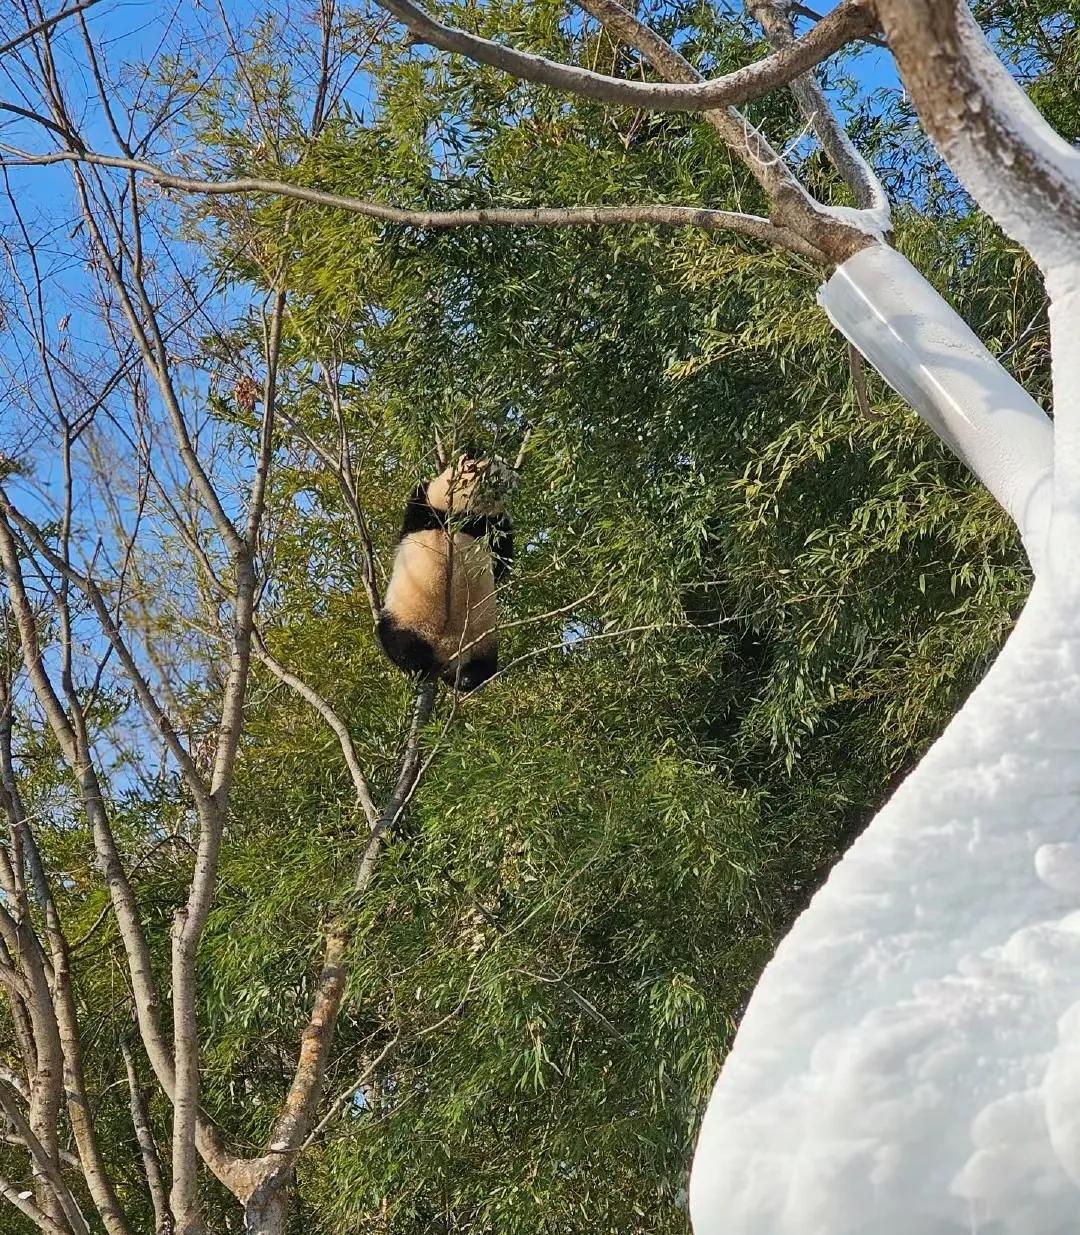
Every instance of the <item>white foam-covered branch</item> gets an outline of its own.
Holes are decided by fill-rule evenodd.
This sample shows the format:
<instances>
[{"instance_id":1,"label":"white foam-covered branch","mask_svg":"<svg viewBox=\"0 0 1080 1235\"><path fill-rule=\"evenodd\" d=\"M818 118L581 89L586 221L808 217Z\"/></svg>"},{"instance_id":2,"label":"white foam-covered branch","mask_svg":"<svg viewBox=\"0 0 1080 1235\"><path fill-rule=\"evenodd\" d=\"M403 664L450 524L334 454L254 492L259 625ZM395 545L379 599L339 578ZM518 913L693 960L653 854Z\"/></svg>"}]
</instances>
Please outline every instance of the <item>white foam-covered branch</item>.
<instances>
[{"instance_id":1,"label":"white foam-covered branch","mask_svg":"<svg viewBox=\"0 0 1080 1235\"><path fill-rule=\"evenodd\" d=\"M1055 460L1053 520L1049 559L1056 586L1061 593L1072 593L1080 606L1080 246L1079 242L1077 257L1073 265L1058 270L1046 283L1051 296L1049 312L1055 419Z\"/></svg>"},{"instance_id":2,"label":"white foam-covered branch","mask_svg":"<svg viewBox=\"0 0 1080 1235\"><path fill-rule=\"evenodd\" d=\"M1037 261L1045 276L1050 301L1056 442L1053 523L1047 560L1060 589L1080 593L1080 152L1053 130L997 57L963 0L877 0L877 8L905 85L932 140L982 208Z\"/></svg>"},{"instance_id":3,"label":"white foam-covered branch","mask_svg":"<svg viewBox=\"0 0 1080 1235\"><path fill-rule=\"evenodd\" d=\"M951 307L903 256L889 246L877 245L864 249L838 267L819 293L819 301L840 331L974 473L1016 522L1034 566L1039 567L1044 552L1051 502L1054 439L1052 422L1034 400L1004 369Z\"/></svg>"}]
</instances>

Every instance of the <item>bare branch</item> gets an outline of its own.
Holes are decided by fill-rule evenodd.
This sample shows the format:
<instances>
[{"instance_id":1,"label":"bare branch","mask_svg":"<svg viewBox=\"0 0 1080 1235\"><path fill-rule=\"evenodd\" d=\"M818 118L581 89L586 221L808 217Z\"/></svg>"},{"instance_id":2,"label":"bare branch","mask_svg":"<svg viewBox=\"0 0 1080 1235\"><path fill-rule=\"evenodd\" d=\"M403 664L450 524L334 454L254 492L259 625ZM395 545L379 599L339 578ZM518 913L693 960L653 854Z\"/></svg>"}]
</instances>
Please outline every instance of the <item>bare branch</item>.
<instances>
[{"instance_id":1,"label":"bare branch","mask_svg":"<svg viewBox=\"0 0 1080 1235\"><path fill-rule=\"evenodd\" d=\"M59 1164L45 1149L24 1118L17 1102L13 1101L11 1091L0 1083L0 1106L21 1141L25 1145L60 1206L67 1221L75 1235L89 1235L89 1228L61 1174Z\"/></svg>"},{"instance_id":2,"label":"bare branch","mask_svg":"<svg viewBox=\"0 0 1080 1235\"><path fill-rule=\"evenodd\" d=\"M312 1144L385 1060L397 1047L401 1040L401 1035L397 1034L390 1039L350 1085L333 1100L325 1114L313 1128L301 1147L306 1148ZM456 1016L460 1011L460 1004L451 1015Z\"/></svg>"},{"instance_id":3,"label":"bare branch","mask_svg":"<svg viewBox=\"0 0 1080 1235\"><path fill-rule=\"evenodd\" d=\"M740 113L731 107L706 110L702 115L763 188L772 205L772 225L796 234L804 244L817 251L821 262L839 263L874 241L874 225L867 219L868 227L852 226L813 200L766 138ZM667 79L680 82L701 82L701 74L673 47L617 0L579 0L580 6L604 26L610 35L636 49Z\"/></svg>"},{"instance_id":4,"label":"bare branch","mask_svg":"<svg viewBox=\"0 0 1080 1235\"><path fill-rule=\"evenodd\" d=\"M865 373L865 366L863 356L854 345L849 342L847 348L849 370L858 405L861 413L866 420L872 422L881 421L882 415L875 411L871 403Z\"/></svg>"},{"instance_id":5,"label":"bare branch","mask_svg":"<svg viewBox=\"0 0 1080 1235\"><path fill-rule=\"evenodd\" d=\"M195 764L139 667L95 580L89 575L77 571L52 550L34 524L14 505L0 487L0 510L19 527L38 553L58 571L64 579L78 587L90 602L100 625L122 664L145 714L163 736L170 752L176 760L198 807L204 812L212 807L206 785Z\"/></svg>"},{"instance_id":6,"label":"bare branch","mask_svg":"<svg viewBox=\"0 0 1080 1235\"><path fill-rule=\"evenodd\" d=\"M272 1154L285 1154L297 1150L307 1134L321 1094L328 1059L347 978L346 957L350 932L343 921L331 925L327 933L323 964L310 1016L302 1034L294 1077L271 1133L269 1148Z\"/></svg>"},{"instance_id":7,"label":"bare branch","mask_svg":"<svg viewBox=\"0 0 1080 1235\"><path fill-rule=\"evenodd\" d=\"M433 230L479 226L531 227L646 226L695 227L708 232L729 231L781 247L820 264L822 253L792 229L757 216L699 207L669 205L509 208L487 207L449 211L412 210L326 192L271 179L245 177L224 181L210 181L178 176L143 161L88 152L60 151L40 156L14 150L15 160L6 160L3 166L31 166L72 162L140 171L165 188L204 195L271 194L346 211L383 222Z\"/></svg>"},{"instance_id":8,"label":"bare branch","mask_svg":"<svg viewBox=\"0 0 1080 1235\"><path fill-rule=\"evenodd\" d=\"M266 370L262 395L263 413L259 448L249 507L246 540L249 552L254 555L258 544L258 535L265 505L272 450L277 381L282 325L286 302L285 291L279 289L275 293L268 338L266 342Z\"/></svg>"},{"instance_id":9,"label":"bare branch","mask_svg":"<svg viewBox=\"0 0 1080 1235\"><path fill-rule=\"evenodd\" d=\"M376 572L377 558L368 520L360 498L347 423L340 390L340 361L335 355L329 363L325 360L320 361L321 378L338 428L338 445L336 454L321 443L296 420L283 413L282 420L328 467L338 483L338 487L358 534L362 557L361 579L368 601L373 622L377 621L381 606L380 591ZM311 350L313 357L321 354L319 344L308 335L302 317L294 314L291 319L293 327Z\"/></svg>"},{"instance_id":10,"label":"bare branch","mask_svg":"<svg viewBox=\"0 0 1080 1235\"><path fill-rule=\"evenodd\" d=\"M50 1218L31 1201L29 1191L18 1187L5 1178L0 1177L0 1197L6 1200L46 1235L70 1235L70 1233Z\"/></svg>"},{"instance_id":11,"label":"bare branch","mask_svg":"<svg viewBox=\"0 0 1080 1235\"><path fill-rule=\"evenodd\" d=\"M155 1235L172 1235L172 1218L168 1208L167 1195L157 1148L150 1126L146 1102L136 1068L130 1044L126 1036L121 1038L121 1049L128 1084L130 1111L138 1142L155 1217Z\"/></svg>"},{"instance_id":12,"label":"bare branch","mask_svg":"<svg viewBox=\"0 0 1080 1235\"><path fill-rule=\"evenodd\" d=\"M355 895L362 895L370 884L385 835L393 827L415 788L420 767L419 739L421 730L430 718L434 706L436 691L436 683L425 683L418 689L414 704L412 718L399 774L389 801L380 818L372 828L358 868L354 886Z\"/></svg>"},{"instance_id":13,"label":"bare branch","mask_svg":"<svg viewBox=\"0 0 1080 1235\"><path fill-rule=\"evenodd\" d=\"M533 433L533 429L530 425L524 432L513 466L514 471L520 472L524 464L528 446Z\"/></svg>"},{"instance_id":14,"label":"bare branch","mask_svg":"<svg viewBox=\"0 0 1080 1235\"><path fill-rule=\"evenodd\" d=\"M312 1144L386 1059L402 1044L403 1034L399 1031L384 1046L349 1086L335 1098L324 1115L311 1131L301 1148L306 1148ZM466 991L450 1011L436 1021L410 1035L407 1042L414 1042L429 1036L461 1016L467 1005L474 974L470 978Z\"/></svg>"},{"instance_id":15,"label":"bare branch","mask_svg":"<svg viewBox=\"0 0 1080 1235\"><path fill-rule=\"evenodd\" d=\"M83 144L80 138L73 131L38 113L18 105L5 101L0 101L0 111L10 113L32 121L51 131L69 143L77 150L83 149Z\"/></svg>"},{"instance_id":16,"label":"bare branch","mask_svg":"<svg viewBox=\"0 0 1080 1235\"><path fill-rule=\"evenodd\" d=\"M273 1154L297 1150L308 1133L321 1094L326 1062L331 1046L347 975L345 962L349 933L344 923L337 923L328 931L322 973L311 1016L302 1036L301 1047L294 1079L272 1134L270 1149ZM435 683L425 683L418 689L397 779L386 807L371 828L358 868L353 891L354 900L362 897L370 884L385 836L396 822L415 788L422 771L420 759L419 733L430 717L436 694Z\"/></svg>"},{"instance_id":17,"label":"bare branch","mask_svg":"<svg viewBox=\"0 0 1080 1235\"><path fill-rule=\"evenodd\" d=\"M371 826L379 820L379 812L373 798L346 724L325 698L307 683L289 670L270 654L261 635L256 633L254 644L254 651L259 660L281 681L318 711L338 739L346 765L353 783L357 798Z\"/></svg>"},{"instance_id":18,"label":"bare branch","mask_svg":"<svg viewBox=\"0 0 1080 1235\"><path fill-rule=\"evenodd\" d=\"M563 64L531 53L523 52L440 23L411 0L378 0L411 31L416 40L502 70L519 79L564 90L605 103L661 111L702 111L744 103L786 84L850 43L876 31L878 25L869 0L845 0L806 34L765 59L718 78L684 83L651 83L630 81Z\"/></svg>"},{"instance_id":19,"label":"bare branch","mask_svg":"<svg viewBox=\"0 0 1080 1235\"><path fill-rule=\"evenodd\" d=\"M145 1005L143 1011L149 1050L155 1045L166 1052L154 1014L156 991L148 949L134 893L125 873L105 808L102 790L85 745L84 726L71 724L46 669L38 640L34 614L27 595L18 549L6 513L0 513L0 554L25 666L36 696L64 756L77 781L83 805L91 825L98 860L108 884L127 953L132 980ZM69 981L56 982L55 1009L63 1053L65 1080L69 1093L68 1110L88 1186L110 1235L132 1235L105 1168L89 1111L81 1063L81 1050L75 1008Z\"/></svg>"},{"instance_id":20,"label":"bare branch","mask_svg":"<svg viewBox=\"0 0 1080 1235\"><path fill-rule=\"evenodd\" d=\"M230 790L243 727L243 712L249 677L256 599L255 549L264 508L273 437L277 375L285 294L277 291L267 343L263 420L245 538L225 538L231 549L236 580L232 620L233 638L207 806L201 811L197 853L187 901L175 914L172 935L173 1031L176 1083L173 1098L173 1178L169 1201L181 1235L202 1229L199 1207L197 1130L199 1122L199 1054L196 963L199 944L212 906Z\"/></svg>"}]
</instances>

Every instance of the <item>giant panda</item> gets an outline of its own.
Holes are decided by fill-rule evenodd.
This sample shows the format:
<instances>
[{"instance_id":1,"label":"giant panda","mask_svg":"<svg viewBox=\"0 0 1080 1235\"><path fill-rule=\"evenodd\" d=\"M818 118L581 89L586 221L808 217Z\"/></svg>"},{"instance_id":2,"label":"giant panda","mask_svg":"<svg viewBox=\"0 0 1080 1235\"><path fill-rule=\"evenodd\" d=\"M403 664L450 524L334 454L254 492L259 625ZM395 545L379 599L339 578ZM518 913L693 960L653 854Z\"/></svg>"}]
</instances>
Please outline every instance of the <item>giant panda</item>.
<instances>
[{"instance_id":1,"label":"giant panda","mask_svg":"<svg viewBox=\"0 0 1080 1235\"><path fill-rule=\"evenodd\" d=\"M517 484L518 472L497 456L486 458L468 450L432 480L418 485L409 499L397 543L392 572L377 623L378 640L389 659L404 672L430 681L440 677L467 694L496 674L498 663L496 585L508 576L513 556L512 530L504 499Z\"/></svg>"}]
</instances>

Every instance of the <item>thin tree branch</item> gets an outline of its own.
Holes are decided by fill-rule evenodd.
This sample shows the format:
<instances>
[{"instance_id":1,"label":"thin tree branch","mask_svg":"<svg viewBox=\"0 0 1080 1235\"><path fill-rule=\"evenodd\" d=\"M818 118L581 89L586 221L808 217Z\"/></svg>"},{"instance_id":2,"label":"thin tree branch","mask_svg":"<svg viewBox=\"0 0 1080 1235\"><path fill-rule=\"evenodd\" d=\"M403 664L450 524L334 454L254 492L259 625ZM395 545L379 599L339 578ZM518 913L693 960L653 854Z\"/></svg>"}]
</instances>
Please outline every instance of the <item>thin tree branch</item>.
<instances>
[{"instance_id":1,"label":"thin tree branch","mask_svg":"<svg viewBox=\"0 0 1080 1235\"><path fill-rule=\"evenodd\" d=\"M872 422L881 421L882 415L875 411L871 403L866 379L864 359L859 351L849 341L847 348L849 370L858 405L865 420Z\"/></svg>"},{"instance_id":2,"label":"thin tree branch","mask_svg":"<svg viewBox=\"0 0 1080 1235\"><path fill-rule=\"evenodd\" d=\"M258 535L264 511L272 452L277 380L282 327L286 301L284 290L277 290L275 295L266 347L267 362L262 395L263 409L259 448L249 507L246 540L249 552L254 555L258 546Z\"/></svg>"},{"instance_id":3,"label":"thin tree branch","mask_svg":"<svg viewBox=\"0 0 1080 1235\"><path fill-rule=\"evenodd\" d=\"M400 1033L389 1040L379 1052L349 1086L333 1100L325 1114L311 1130L300 1148L301 1152L310 1146L333 1120L367 1080L376 1072L378 1068L400 1043L401 1037ZM452 1014L457 1015L461 1005Z\"/></svg>"},{"instance_id":4,"label":"thin tree branch","mask_svg":"<svg viewBox=\"0 0 1080 1235\"><path fill-rule=\"evenodd\" d=\"M17 509L0 486L0 511L15 523L40 555L68 581L74 584L87 598L103 631L121 662L144 712L163 737L172 755L177 761L198 807L203 811L210 809L210 797L207 787L190 754L184 746L170 719L156 698L111 613L98 585L91 575L77 571L49 547L39 529Z\"/></svg>"},{"instance_id":5,"label":"thin tree branch","mask_svg":"<svg viewBox=\"0 0 1080 1235\"><path fill-rule=\"evenodd\" d=\"M322 1118L313 1128L300 1148L305 1149L310 1146L342 1110L348 1102L394 1050L403 1044L403 1033L399 1031L370 1062L348 1088L342 1091L333 1101ZM461 1016L466 1007L472 982L471 976L465 993L447 1014L407 1038L409 1044L429 1036Z\"/></svg>"},{"instance_id":6,"label":"thin tree branch","mask_svg":"<svg viewBox=\"0 0 1080 1235\"><path fill-rule=\"evenodd\" d=\"M104 805L103 794L87 750L83 725L72 726L46 670L38 640L34 614L26 592L19 552L6 514L0 514L0 553L27 674L64 757L78 783L83 806L90 821L98 859L113 896L122 938L127 946L132 979L147 1002L148 1029L154 1027L151 1008L157 1001L149 954L134 894L126 877ZM69 1094L68 1111L88 1187L110 1235L132 1235L107 1173L86 1099L78 1024L66 968L58 976L54 1003L63 1051L65 1078Z\"/></svg>"},{"instance_id":7,"label":"thin tree branch","mask_svg":"<svg viewBox=\"0 0 1080 1235\"><path fill-rule=\"evenodd\" d=\"M394 825L415 788L420 767L419 735L423 727L430 718L434 706L436 691L436 683L425 683L418 689L414 702L412 719L399 774L389 801L379 820L372 828L358 868L354 886L354 894L361 897L370 884L385 835Z\"/></svg>"},{"instance_id":8,"label":"thin tree branch","mask_svg":"<svg viewBox=\"0 0 1080 1235\"><path fill-rule=\"evenodd\" d=\"M878 214L884 223L890 219L890 205L882 185L870 165L858 150L836 117L813 71L814 66L808 66L805 74L793 76L788 85L805 119L812 124L822 147L853 193L857 207ZM749 0L747 7L762 26L771 43L780 53L798 46L787 13L788 0Z\"/></svg>"},{"instance_id":9,"label":"thin tree branch","mask_svg":"<svg viewBox=\"0 0 1080 1235\"><path fill-rule=\"evenodd\" d=\"M81 0L79 2L64 8L50 17L44 19L15 37L0 45L0 56L4 55L18 47L23 43L48 30L68 17L92 7L100 0Z\"/></svg>"},{"instance_id":10,"label":"thin tree branch","mask_svg":"<svg viewBox=\"0 0 1080 1235\"><path fill-rule=\"evenodd\" d=\"M381 815L374 801L346 724L325 698L307 683L285 667L268 651L261 633L256 632L253 647L256 656L277 678L312 706L320 715L337 738L359 802L370 825L374 826Z\"/></svg>"},{"instance_id":11,"label":"thin tree branch","mask_svg":"<svg viewBox=\"0 0 1080 1235\"><path fill-rule=\"evenodd\" d=\"M16 155L16 160L7 160L3 166L33 166L72 162L140 171L163 187L199 195L271 194L342 210L382 222L432 230L480 226L535 227L648 226L694 227L709 232L731 232L781 247L820 264L822 252L790 228L758 216L701 207L669 205L509 208L487 207L445 211L415 210L395 207L271 179L246 177L222 181L210 181L175 175L146 162L88 152L64 151L36 155L2 146Z\"/></svg>"},{"instance_id":12,"label":"thin tree branch","mask_svg":"<svg viewBox=\"0 0 1080 1235\"><path fill-rule=\"evenodd\" d=\"M130 1110L154 1212L155 1224L155 1235L172 1235L173 1225L158 1150L151 1130L146 1102L136 1068L130 1043L125 1035L120 1043L128 1085Z\"/></svg>"},{"instance_id":13,"label":"thin tree branch","mask_svg":"<svg viewBox=\"0 0 1080 1235\"><path fill-rule=\"evenodd\" d=\"M48 1153L23 1116L16 1102L11 1101L11 1094L4 1085L0 1083L0 1106L19 1138L23 1142L59 1204L74 1235L89 1235L89 1228L62 1176L58 1162Z\"/></svg>"},{"instance_id":14,"label":"thin tree branch","mask_svg":"<svg viewBox=\"0 0 1080 1235\"><path fill-rule=\"evenodd\" d=\"M336 456L303 428L296 420L283 414L282 418L287 426L326 464L334 476L359 536L362 554L362 580L373 621L377 621L381 605L376 569L376 555L367 519L358 494L345 419L336 375L332 375L326 365L322 363L323 381L338 427L339 446ZM302 324L295 322L296 328L303 335Z\"/></svg>"},{"instance_id":15,"label":"thin tree branch","mask_svg":"<svg viewBox=\"0 0 1080 1235\"><path fill-rule=\"evenodd\" d=\"M28 1190L19 1188L4 1177L0 1177L0 1197L6 1200L26 1218L33 1223L46 1235L70 1235L72 1234L50 1218L29 1199L31 1194Z\"/></svg>"},{"instance_id":16,"label":"thin tree branch","mask_svg":"<svg viewBox=\"0 0 1080 1235\"><path fill-rule=\"evenodd\" d=\"M233 637L228 674L224 691L207 808L201 811L197 853L187 901L175 914L172 935L173 1031L176 1083L173 1099L173 1137L171 1207L180 1235L193 1235L203 1229L199 1205L197 1128L199 1120L199 1051L196 966L199 944L212 906L231 785L243 726L255 617L256 591L255 553L264 507L272 447L276 399L276 387L285 293L277 292L266 347L263 421L245 537L226 540L232 550L235 585L232 623Z\"/></svg>"},{"instance_id":17,"label":"thin tree branch","mask_svg":"<svg viewBox=\"0 0 1080 1235\"><path fill-rule=\"evenodd\" d=\"M32 121L51 131L62 138L77 150L84 149L83 143L77 134L54 121L38 113L18 105L5 101L0 101L0 111L10 113Z\"/></svg>"},{"instance_id":18,"label":"thin tree branch","mask_svg":"<svg viewBox=\"0 0 1080 1235\"><path fill-rule=\"evenodd\" d=\"M339 920L327 933L322 973L311 1016L302 1036L300 1052L293 1081L270 1138L270 1154L286 1155L298 1150L308 1133L321 1096L326 1064L333 1042L337 1016L347 977L346 955L351 933L345 920ZM426 682L417 691L398 776L386 807L370 830L354 883L352 899L354 903L363 896L371 882L385 836L396 822L415 788L422 772L419 743L421 730L430 717L435 702L436 684ZM290 1168L292 1157L284 1157L275 1169L280 1172Z\"/></svg>"},{"instance_id":19,"label":"thin tree branch","mask_svg":"<svg viewBox=\"0 0 1080 1235\"><path fill-rule=\"evenodd\" d=\"M728 107L708 109L702 115L757 181L770 200L772 225L796 234L802 242L819 253L818 261L838 264L874 241L875 224L869 219L866 227L854 226L815 201L800 184L777 151L736 109ZM610 35L634 48L666 79L686 83L702 81L702 76L685 57L617 0L579 0L580 7L600 22Z\"/></svg>"}]
</instances>

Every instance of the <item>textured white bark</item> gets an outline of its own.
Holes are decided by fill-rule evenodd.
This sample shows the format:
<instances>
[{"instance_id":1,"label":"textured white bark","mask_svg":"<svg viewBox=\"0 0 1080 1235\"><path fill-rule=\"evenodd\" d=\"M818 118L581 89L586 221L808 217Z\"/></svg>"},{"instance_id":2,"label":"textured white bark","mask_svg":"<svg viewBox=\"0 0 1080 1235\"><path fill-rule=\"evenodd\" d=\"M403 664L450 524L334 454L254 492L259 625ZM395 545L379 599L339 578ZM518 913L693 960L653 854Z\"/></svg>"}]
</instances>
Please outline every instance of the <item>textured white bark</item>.
<instances>
[{"instance_id":1,"label":"textured white bark","mask_svg":"<svg viewBox=\"0 0 1080 1235\"><path fill-rule=\"evenodd\" d=\"M839 330L973 472L1017 523L1033 565L1038 569L1044 556L1051 504L1054 440L1053 424L1027 392L1015 382L941 296L903 256L889 246L875 245L861 251L840 266L819 292L819 301Z\"/></svg>"},{"instance_id":2,"label":"textured white bark","mask_svg":"<svg viewBox=\"0 0 1080 1235\"><path fill-rule=\"evenodd\" d=\"M1002 63L963 0L876 0L877 11L904 82L926 129L947 162L982 208L1035 259L1045 274L1076 263L1080 239L1080 151L1055 132Z\"/></svg>"},{"instance_id":3,"label":"textured white bark","mask_svg":"<svg viewBox=\"0 0 1080 1235\"><path fill-rule=\"evenodd\" d=\"M703 1122L691 1184L691 1214L697 1235L1074 1235L1080 1197L1080 853L1076 795L1080 779L1080 643L1075 608L1040 581L998 662L921 763L846 855L780 947L758 985Z\"/></svg>"}]
</instances>

